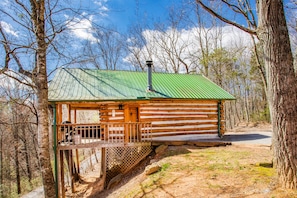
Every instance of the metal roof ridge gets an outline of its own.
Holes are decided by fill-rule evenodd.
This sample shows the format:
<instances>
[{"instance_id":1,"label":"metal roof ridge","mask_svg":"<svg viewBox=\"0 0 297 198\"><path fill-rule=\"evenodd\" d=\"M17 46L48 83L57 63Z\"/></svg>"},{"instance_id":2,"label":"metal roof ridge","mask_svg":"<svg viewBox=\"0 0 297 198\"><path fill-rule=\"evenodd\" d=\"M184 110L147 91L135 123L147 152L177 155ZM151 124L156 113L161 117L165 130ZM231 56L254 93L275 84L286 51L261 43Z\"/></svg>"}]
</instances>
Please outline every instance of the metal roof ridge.
<instances>
[{"instance_id":1,"label":"metal roof ridge","mask_svg":"<svg viewBox=\"0 0 297 198\"><path fill-rule=\"evenodd\" d=\"M89 68L66 68L62 67L64 68L60 68L58 69L69 70L87 70L96 71L113 72L123 72L140 73L146 73L146 71L142 71L126 70L111 70L105 69ZM194 76L196 75L205 77L206 76L200 73L194 73L196 74L190 73L179 73L167 72L157 71L153 71L152 74L160 74L177 75L190 75Z\"/></svg>"}]
</instances>

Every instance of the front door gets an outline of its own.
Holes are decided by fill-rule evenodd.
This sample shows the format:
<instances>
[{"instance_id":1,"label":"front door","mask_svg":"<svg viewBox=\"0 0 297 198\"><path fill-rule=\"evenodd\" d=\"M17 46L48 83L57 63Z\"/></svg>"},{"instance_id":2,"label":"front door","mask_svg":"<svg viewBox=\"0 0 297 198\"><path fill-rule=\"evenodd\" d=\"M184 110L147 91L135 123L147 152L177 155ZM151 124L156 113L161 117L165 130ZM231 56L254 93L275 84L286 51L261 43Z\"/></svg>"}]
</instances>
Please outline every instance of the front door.
<instances>
[{"instance_id":1,"label":"front door","mask_svg":"<svg viewBox=\"0 0 297 198\"><path fill-rule=\"evenodd\" d=\"M139 131L140 131L138 127L139 117L139 108L134 106L130 106L132 107L128 107L127 112L125 115L125 122L128 123L125 128L127 141L132 142L136 142L140 141L140 136Z\"/></svg>"},{"instance_id":2,"label":"front door","mask_svg":"<svg viewBox=\"0 0 297 198\"><path fill-rule=\"evenodd\" d=\"M129 122L134 122L132 123L138 122L139 118L138 120L138 107L129 107Z\"/></svg>"}]
</instances>

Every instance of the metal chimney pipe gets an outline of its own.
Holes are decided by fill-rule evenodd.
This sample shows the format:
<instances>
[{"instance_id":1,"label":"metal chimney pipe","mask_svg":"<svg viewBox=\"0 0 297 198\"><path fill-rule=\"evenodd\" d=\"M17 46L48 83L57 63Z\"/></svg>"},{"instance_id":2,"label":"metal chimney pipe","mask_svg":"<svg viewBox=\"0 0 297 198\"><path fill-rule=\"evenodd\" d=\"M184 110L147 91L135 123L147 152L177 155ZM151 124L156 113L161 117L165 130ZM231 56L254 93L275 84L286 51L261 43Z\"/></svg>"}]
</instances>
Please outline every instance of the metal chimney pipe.
<instances>
[{"instance_id":1,"label":"metal chimney pipe","mask_svg":"<svg viewBox=\"0 0 297 198\"><path fill-rule=\"evenodd\" d=\"M148 85L147 90L149 91L153 91L152 82L152 68L153 62L151 61L146 61L146 64L148 68L147 71Z\"/></svg>"}]
</instances>

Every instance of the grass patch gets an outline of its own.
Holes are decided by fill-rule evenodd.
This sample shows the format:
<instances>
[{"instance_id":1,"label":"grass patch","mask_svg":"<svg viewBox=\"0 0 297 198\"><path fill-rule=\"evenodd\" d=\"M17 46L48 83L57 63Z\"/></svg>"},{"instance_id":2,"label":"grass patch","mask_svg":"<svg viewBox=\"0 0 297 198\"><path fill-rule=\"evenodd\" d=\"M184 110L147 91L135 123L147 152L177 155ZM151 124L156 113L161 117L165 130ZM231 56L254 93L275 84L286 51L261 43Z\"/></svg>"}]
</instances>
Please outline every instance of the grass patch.
<instances>
[{"instance_id":1,"label":"grass patch","mask_svg":"<svg viewBox=\"0 0 297 198\"><path fill-rule=\"evenodd\" d=\"M272 169L271 163L265 163L265 166L260 165L263 163L259 163L261 164L257 164L253 166L252 165L251 172L253 177L252 178L256 183L259 182L269 182L271 179L272 178L276 176L276 171L273 167Z\"/></svg>"},{"instance_id":2,"label":"grass patch","mask_svg":"<svg viewBox=\"0 0 297 198\"><path fill-rule=\"evenodd\" d=\"M129 197L165 197L169 194L174 197L186 197L194 194L198 197L204 197L209 194L216 195L233 195L235 193L243 197L249 195L245 193L267 192L270 193L269 187L275 177L275 169L268 163L258 163L261 162L269 161L273 158L270 149L256 148L218 147L204 148L203 149L191 146L178 146L174 147L169 147L159 162L161 165L161 171L147 177L137 186L134 185L129 187Z\"/></svg>"},{"instance_id":3,"label":"grass patch","mask_svg":"<svg viewBox=\"0 0 297 198\"><path fill-rule=\"evenodd\" d=\"M161 169L161 171L165 171L170 167L170 163L164 163L166 164L162 164Z\"/></svg>"},{"instance_id":4,"label":"grass patch","mask_svg":"<svg viewBox=\"0 0 297 198\"><path fill-rule=\"evenodd\" d=\"M178 155L190 154L190 151L188 149L181 146L177 146L170 149L166 149L168 150L164 153L164 157L167 157L174 156ZM188 156L190 155L186 155Z\"/></svg>"}]
</instances>

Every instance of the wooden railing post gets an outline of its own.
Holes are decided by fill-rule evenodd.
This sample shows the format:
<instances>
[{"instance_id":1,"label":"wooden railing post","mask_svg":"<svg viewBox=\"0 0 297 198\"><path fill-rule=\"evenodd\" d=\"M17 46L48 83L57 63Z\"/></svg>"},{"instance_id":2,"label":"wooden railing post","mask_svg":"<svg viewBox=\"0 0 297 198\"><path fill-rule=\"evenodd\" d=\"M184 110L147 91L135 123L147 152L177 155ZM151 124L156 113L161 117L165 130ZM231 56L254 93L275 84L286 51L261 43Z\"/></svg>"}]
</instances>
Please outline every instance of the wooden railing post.
<instances>
[{"instance_id":1,"label":"wooden railing post","mask_svg":"<svg viewBox=\"0 0 297 198\"><path fill-rule=\"evenodd\" d=\"M125 144L129 142L129 124L127 123L123 123L124 125L124 142Z\"/></svg>"}]
</instances>

